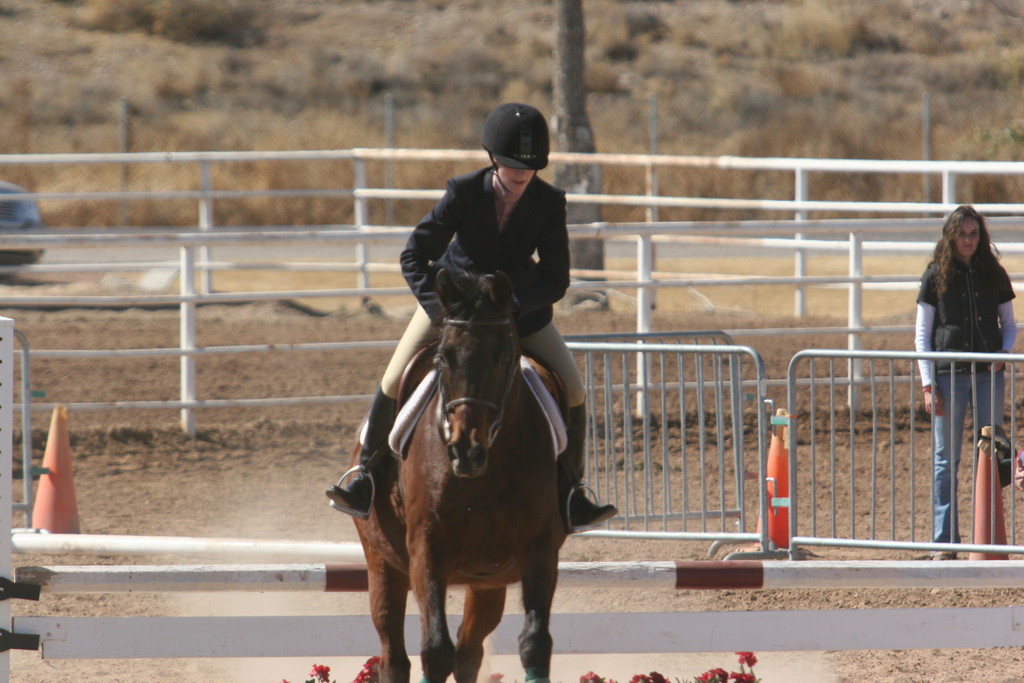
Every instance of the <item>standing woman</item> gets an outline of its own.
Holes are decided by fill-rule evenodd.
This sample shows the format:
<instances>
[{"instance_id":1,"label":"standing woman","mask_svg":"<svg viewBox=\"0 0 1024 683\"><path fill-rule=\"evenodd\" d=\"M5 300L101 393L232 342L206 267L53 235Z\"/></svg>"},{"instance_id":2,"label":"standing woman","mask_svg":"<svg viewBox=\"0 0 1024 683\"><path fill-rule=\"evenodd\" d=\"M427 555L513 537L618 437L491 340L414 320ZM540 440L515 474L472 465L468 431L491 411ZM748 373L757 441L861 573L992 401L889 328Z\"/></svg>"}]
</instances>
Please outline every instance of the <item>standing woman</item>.
<instances>
[{"instance_id":1,"label":"standing woman","mask_svg":"<svg viewBox=\"0 0 1024 683\"><path fill-rule=\"evenodd\" d=\"M932 260L923 274L918 298L915 346L917 351L988 353L1011 351L1017 334L1012 302L1015 296L1008 275L998 260L998 250L991 244L984 218L970 205L960 205L950 215L935 246ZM982 426L994 425L994 432L1001 433L1004 414L1004 364L935 362L920 360L919 365L923 386L926 410L932 417L935 447L933 491L934 509L933 537L935 542L960 543L956 501L956 482L968 406L974 407L972 423L976 440ZM933 559L955 559L955 552L933 552Z\"/></svg>"},{"instance_id":2,"label":"standing woman","mask_svg":"<svg viewBox=\"0 0 1024 683\"><path fill-rule=\"evenodd\" d=\"M394 422L399 381L407 364L420 349L439 339L442 314L435 291L436 274L441 267L455 273L493 273L501 269L510 277L519 306L516 322L522 350L532 353L561 377L568 399L568 447L557 457L559 502L567 532L578 531L610 519L618 512L613 505L597 505L586 496L583 481L586 427L585 389L577 366L553 321L553 304L562 299L569 285L570 262L565 192L538 178L537 171L547 166L550 142L547 122L541 112L527 104L505 103L492 110L484 124L482 145L489 155L491 166L448 180L445 195L417 225L400 256L402 271L419 304L384 374L360 438L360 463L325 492L335 508L360 518L367 517L373 500L373 470L381 458L392 456L386 440Z\"/></svg>"}]
</instances>

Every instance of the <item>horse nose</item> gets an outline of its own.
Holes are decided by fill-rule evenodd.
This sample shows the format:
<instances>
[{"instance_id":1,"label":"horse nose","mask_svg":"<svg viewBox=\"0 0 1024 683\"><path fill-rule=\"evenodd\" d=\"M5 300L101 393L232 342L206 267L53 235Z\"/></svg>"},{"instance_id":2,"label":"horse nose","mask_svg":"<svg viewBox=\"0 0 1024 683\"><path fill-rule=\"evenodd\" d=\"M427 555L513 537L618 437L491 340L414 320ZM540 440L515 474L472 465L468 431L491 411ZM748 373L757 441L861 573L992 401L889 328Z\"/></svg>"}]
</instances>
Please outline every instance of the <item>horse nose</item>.
<instances>
[{"instance_id":1,"label":"horse nose","mask_svg":"<svg viewBox=\"0 0 1024 683\"><path fill-rule=\"evenodd\" d=\"M463 439L448 443L448 453L454 475L463 478L471 478L481 476L486 470L487 466L488 454L486 446L473 439Z\"/></svg>"}]
</instances>

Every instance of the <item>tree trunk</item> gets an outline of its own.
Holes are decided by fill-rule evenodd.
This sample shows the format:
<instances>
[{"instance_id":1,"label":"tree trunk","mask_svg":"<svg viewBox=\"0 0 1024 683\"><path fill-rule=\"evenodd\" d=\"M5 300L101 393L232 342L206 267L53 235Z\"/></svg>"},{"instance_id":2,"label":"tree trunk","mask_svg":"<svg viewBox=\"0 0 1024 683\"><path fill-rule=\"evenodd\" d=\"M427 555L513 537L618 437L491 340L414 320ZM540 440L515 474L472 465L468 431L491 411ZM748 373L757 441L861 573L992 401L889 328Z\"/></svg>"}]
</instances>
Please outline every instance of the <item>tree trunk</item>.
<instances>
[{"instance_id":1,"label":"tree trunk","mask_svg":"<svg viewBox=\"0 0 1024 683\"><path fill-rule=\"evenodd\" d=\"M584 56L585 32L582 0L556 0L556 33L553 87L555 112L553 124L558 151L592 153L596 151L594 137L586 111L584 80ZM601 167L596 164L557 164L552 175L554 184L573 194L601 194ZM604 270L604 242L597 239L573 239L570 244L572 267L593 270ZM573 224L597 222L601 220L601 210L599 204L586 204L570 203L568 207L568 223Z\"/></svg>"}]
</instances>

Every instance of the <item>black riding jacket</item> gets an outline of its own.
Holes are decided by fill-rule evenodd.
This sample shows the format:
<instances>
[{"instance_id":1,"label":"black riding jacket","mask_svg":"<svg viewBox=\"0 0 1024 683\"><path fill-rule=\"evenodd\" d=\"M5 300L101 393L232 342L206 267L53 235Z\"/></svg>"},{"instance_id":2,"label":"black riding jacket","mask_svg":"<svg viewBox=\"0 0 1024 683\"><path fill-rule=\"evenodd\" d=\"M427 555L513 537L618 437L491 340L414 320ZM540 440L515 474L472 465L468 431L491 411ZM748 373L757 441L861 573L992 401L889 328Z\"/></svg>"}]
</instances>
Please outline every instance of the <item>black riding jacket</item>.
<instances>
[{"instance_id":1,"label":"black riding jacket","mask_svg":"<svg viewBox=\"0 0 1024 683\"><path fill-rule=\"evenodd\" d=\"M510 277L519 306L517 325L519 336L524 337L541 329L553 319L553 305L563 297L569 285L570 264L565 192L536 177L530 182L509 218L504 230L499 232L491 167L447 180L446 193L414 229L400 258L403 275L423 308L433 321L439 322L441 312L435 289L436 273L441 267L453 272L493 273L501 269Z\"/></svg>"}]
</instances>

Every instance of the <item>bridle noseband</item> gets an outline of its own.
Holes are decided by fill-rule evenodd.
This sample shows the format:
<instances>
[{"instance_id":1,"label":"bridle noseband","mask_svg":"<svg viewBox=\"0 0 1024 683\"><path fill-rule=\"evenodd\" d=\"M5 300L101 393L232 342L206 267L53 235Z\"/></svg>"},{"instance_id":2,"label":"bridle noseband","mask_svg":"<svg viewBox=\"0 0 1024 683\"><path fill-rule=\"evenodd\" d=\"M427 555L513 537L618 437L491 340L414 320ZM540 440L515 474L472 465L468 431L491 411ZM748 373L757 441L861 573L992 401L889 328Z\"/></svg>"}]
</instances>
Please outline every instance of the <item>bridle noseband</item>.
<instances>
[{"instance_id":1,"label":"bridle noseband","mask_svg":"<svg viewBox=\"0 0 1024 683\"><path fill-rule=\"evenodd\" d=\"M442 421L445 441L451 441L451 423L449 419L455 408L461 405L481 405L494 411L495 417L488 430L488 448L492 445L500 429L509 395L512 387L514 374L518 369L518 364L510 361L500 401L496 402L484 398L469 396L449 400L443 376L444 372L439 373L438 384L442 400L439 405L443 405ZM443 321L443 326L464 327L489 326L501 325L508 327L508 340L510 350L514 351L514 337L516 333L514 321L508 318L492 320L465 320L445 317ZM443 372L446 366L439 353L437 358Z\"/></svg>"}]
</instances>

